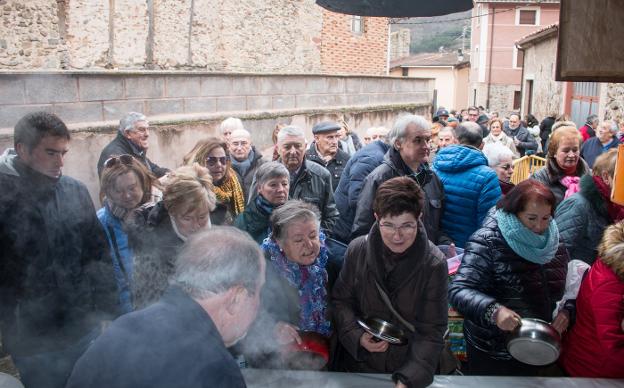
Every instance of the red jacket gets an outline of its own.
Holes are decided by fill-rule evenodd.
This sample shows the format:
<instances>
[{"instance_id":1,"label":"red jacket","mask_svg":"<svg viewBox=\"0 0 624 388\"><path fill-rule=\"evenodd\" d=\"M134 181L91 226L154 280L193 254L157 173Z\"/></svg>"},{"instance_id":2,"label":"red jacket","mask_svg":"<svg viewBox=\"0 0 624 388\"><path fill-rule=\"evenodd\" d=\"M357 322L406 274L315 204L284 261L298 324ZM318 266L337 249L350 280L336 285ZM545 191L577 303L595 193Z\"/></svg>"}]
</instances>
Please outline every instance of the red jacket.
<instances>
[{"instance_id":1,"label":"red jacket","mask_svg":"<svg viewBox=\"0 0 624 388\"><path fill-rule=\"evenodd\" d=\"M586 124L579 128L579 132L581 133L583 140L583 142L587 141L590 138L594 136L595 136L595 130L592 128L587 124Z\"/></svg>"},{"instance_id":2,"label":"red jacket","mask_svg":"<svg viewBox=\"0 0 624 388\"><path fill-rule=\"evenodd\" d=\"M624 333L622 329L622 321L624 317L624 282L616 275L614 271L600 260L596 260L582 284L577 299L576 323L564 338L563 352L559 361L569 375L576 377L624 378Z\"/></svg>"}]
</instances>

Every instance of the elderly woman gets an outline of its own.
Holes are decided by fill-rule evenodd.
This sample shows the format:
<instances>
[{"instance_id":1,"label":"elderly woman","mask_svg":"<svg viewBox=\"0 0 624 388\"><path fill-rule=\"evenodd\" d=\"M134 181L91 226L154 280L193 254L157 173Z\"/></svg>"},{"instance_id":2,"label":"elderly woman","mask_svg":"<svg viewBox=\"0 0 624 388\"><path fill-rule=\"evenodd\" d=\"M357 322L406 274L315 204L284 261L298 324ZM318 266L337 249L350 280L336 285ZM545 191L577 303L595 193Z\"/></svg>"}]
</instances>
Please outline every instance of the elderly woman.
<instances>
[{"instance_id":1,"label":"elderly woman","mask_svg":"<svg viewBox=\"0 0 624 388\"><path fill-rule=\"evenodd\" d=\"M513 152L507 147L499 143L491 143L485 145L483 148L483 152L488 161L488 164L497 174L502 193L506 195L515 185L510 181L514 171L513 162Z\"/></svg>"},{"instance_id":2,"label":"elderly woman","mask_svg":"<svg viewBox=\"0 0 624 388\"><path fill-rule=\"evenodd\" d=\"M257 195L252 197L244 212L239 215L235 221L234 226L249 233L255 241L260 245L270 232L270 227L269 219L274 209L282 205L288 200L290 181L290 176L286 167L282 164L278 162L269 162L260 166L256 172L255 176L257 191Z\"/></svg>"},{"instance_id":3,"label":"elderly woman","mask_svg":"<svg viewBox=\"0 0 624 388\"><path fill-rule=\"evenodd\" d=\"M100 196L103 206L96 214L104 229L108 241L119 292L119 299L122 312L126 313L132 311L131 292L133 273L133 253L128 241L128 236L124 228L125 219L136 208L151 200L151 187L157 183L156 177L152 175L142 163L129 155L122 155L109 158L104 163L100 183Z\"/></svg>"},{"instance_id":4,"label":"elderly woman","mask_svg":"<svg viewBox=\"0 0 624 388\"><path fill-rule=\"evenodd\" d=\"M158 300L167 287L169 278L173 273L176 255L189 236L210 226L210 213L215 207L215 198L213 194L210 173L204 168L196 164L192 166L184 166L172 173L163 193L163 201L141 207L134 212L132 220L129 224L130 241L136 255L135 260L133 292L133 300L135 308L142 308Z\"/></svg>"},{"instance_id":5,"label":"elderly woman","mask_svg":"<svg viewBox=\"0 0 624 388\"><path fill-rule=\"evenodd\" d=\"M592 168L597 157L613 148L617 148L619 141L616 136L618 129L617 125L612 121L608 120L601 123L596 130L596 136L590 138L584 142L581 148L581 157L583 158L590 168Z\"/></svg>"},{"instance_id":6,"label":"elderly woman","mask_svg":"<svg viewBox=\"0 0 624 388\"><path fill-rule=\"evenodd\" d=\"M191 161L207 168L212 178L213 190L217 199L216 209L211 214L211 222L215 225L232 225L236 217L244 211L245 201L242 187L239 181L236 173L231 166L230 156L227 143L223 139L212 137L200 142L194 149Z\"/></svg>"},{"instance_id":7,"label":"elderly woman","mask_svg":"<svg viewBox=\"0 0 624 388\"><path fill-rule=\"evenodd\" d=\"M548 147L547 157L547 164L539 170L532 174L530 177L545 184L554 194L556 201L554 206L556 207L559 203L579 190L579 182L581 177L589 172L588 166L580 157L580 151L582 139L574 124L570 122L564 122L553 125L553 130Z\"/></svg>"},{"instance_id":8,"label":"elderly woman","mask_svg":"<svg viewBox=\"0 0 624 388\"><path fill-rule=\"evenodd\" d=\"M519 153L516 148L513 139L506 135L503 131L503 123L500 119L496 118L491 121L490 126L490 134L483 139L483 144L485 145L498 143L508 148L512 153L515 158L519 157Z\"/></svg>"},{"instance_id":9,"label":"elderly woman","mask_svg":"<svg viewBox=\"0 0 624 388\"><path fill-rule=\"evenodd\" d=\"M581 260L591 265L596 258L598 245L605 229L609 225L624 219L624 207L612 202L610 198L617 157L617 150L613 150L601 155L597 158L592 171L592 176L588 175L583 176L580 181L580 191L563 201L556 209L555 218L559 227L561 239L568 250L571 259Z\"/></svg>"},{"instance_id":10,"label":"elderly woman","mask_svg":"<svg viewBox=\"0 0 624 388\"><path fill-rule=\"evenodd\" d=\"M461 264L449 288L449 296L452 306L464 316L464 333L467 345L468 373L478 375L537 375L541 369L513 360L506 347L506 332L512 332L521 322L521 318L535 318L550 321L552 312L564 293L568 259L566 249L559 241L559 234L556 222L552 218L555 206L555 198L552 192L540 182L529 179L520 183L498 202L496 211L489 214L484 221L482 227L473 234L466 245ZM563 309L552 323L560 333L567 329L570 311Z\"/></svg>"},{"instance_id":11,"label":"elderly woman","mask_svg":"<svg viewBox=\"0 0 624 388\"><path fill-rule=\"evenodd\" d=\"M338 339L345 351L341 363L342 369L352 372L391 373L397 387L419 387L431 384L443 346L443 336L447 327L447 267L444 254L429 240L421 219L425 198L423 191L410 177L396 177L388 180L378 187L373 206L376 220L367 236L361 236L351 242L347 251L344 264L333 290L334 312ZM399 346L373 337L358 325L357 319L370 317L379 318L402 327L408 335L408 346Z\"/></svg>"},{"instance_id":12,"label":"elderly woman","mask_svg":"<svg viewBox=\"0 0 624 388\"><path fill-rule=\"evenodd\" d=\"M616 378L624 378L624 302L621 298L624 294L624 222L620 222L606 229L598 250L598 257L581 284L576 301L576 321L570 332L564 337L563 350L559 363L568 374L575 377Z\"/></svg>"}]
</instances>

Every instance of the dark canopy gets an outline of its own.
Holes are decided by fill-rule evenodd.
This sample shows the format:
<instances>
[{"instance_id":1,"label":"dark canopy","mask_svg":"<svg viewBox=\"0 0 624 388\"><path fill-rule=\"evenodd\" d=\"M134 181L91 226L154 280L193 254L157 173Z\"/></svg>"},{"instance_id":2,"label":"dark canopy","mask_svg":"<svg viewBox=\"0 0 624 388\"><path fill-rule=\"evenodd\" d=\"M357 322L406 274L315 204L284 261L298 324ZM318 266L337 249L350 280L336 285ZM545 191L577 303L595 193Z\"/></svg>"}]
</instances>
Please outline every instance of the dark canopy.
<instances>
[{"instance_id":1,"label":"dark canopy","mask_svg":"<svg viewBox=\"0 0 624 388\"><path fill-rule=\"evenodd\" d=\"M389 17L399 18L406 17L427 17L444 15L468 10L473 7L473 0L437 0L433 1L429 0L361 0L357 1L351 0L316 0L317 4L331 11L341 13L364 16Z\"/></svg>"}]
</instances>

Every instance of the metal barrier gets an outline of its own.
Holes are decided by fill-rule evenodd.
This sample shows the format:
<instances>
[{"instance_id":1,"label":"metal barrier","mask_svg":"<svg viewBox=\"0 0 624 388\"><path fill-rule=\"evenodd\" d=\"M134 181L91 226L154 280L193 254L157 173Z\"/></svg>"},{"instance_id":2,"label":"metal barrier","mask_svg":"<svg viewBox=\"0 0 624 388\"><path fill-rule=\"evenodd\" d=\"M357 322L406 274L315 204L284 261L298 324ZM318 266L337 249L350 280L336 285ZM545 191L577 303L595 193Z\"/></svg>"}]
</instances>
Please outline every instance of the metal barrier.
<instances>
[{"instance_id":1,"label":"metal barrier","mask_svg":"<svg viewBox=\"0 0 624 388\"><path fill-rule=\"evenodd\" d=\"M514 172L511 178L511 182L515 185L526 179L528 179L531 174L536 171L542 167L546 165L546 160L547 159L532 155L527 155L513 161Z\"/></svg>"}]
</instances>

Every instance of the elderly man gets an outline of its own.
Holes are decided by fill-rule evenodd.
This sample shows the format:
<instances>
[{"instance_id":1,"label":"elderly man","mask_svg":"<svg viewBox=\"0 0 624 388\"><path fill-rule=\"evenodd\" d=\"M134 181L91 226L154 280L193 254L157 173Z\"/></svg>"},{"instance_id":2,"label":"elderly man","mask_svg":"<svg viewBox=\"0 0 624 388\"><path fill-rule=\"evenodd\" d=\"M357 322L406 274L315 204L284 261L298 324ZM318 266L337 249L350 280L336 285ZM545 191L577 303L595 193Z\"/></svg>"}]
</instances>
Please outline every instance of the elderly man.
<instances>
[{"instance_id":1,"label":"elderly man","mask_svg":"<svg viewBox=\"0 0 624 388\"><path fill-rule=\"evenodd\" d=\"M242 122L239 118L229 117L220 123L219 130L222 135L228 142L230 138L233 131L245 128Z\"/></svg>"},{"instance_id":2,"label":"elderly man","mask_svg":"<svg viewBox=\"0 0 624 388\"><path fill-rule=\"evenodd\" d=\"M596 136L590 138L582 144L580 156L583 158L590 168L592 168L596 158L603 153L608 152L611 148L615 148L619 145L619 141L616 135L618 130L618 127L615 122L608 120L601 123L596 130Z\"/></svg>"},{"instance_id":3,"label":"elderly man","mask_svg":"<svg viewBox=\"0 0 624 388\"><path fill-rule=\"evenodd\" d=\"M231 158L231 165L236 172L244 192L245 201L249 199L249 190L252 184L256 170L260 166L265 162L262 158L262 154L252 145L250 133L244 129L235 129L231 134L229 141L229 147Z\"/></svg>"},{"instance_id":4,"label":"elderly man","mask_svg":"<svg viewBox=\"0 0 624 388\"><path fill-rule=\"evenodd\" d=\"M587 117L586 122L579 130L582 136L584 142L591 138L596 136L596 130L599 124L599 119L597 115L593 114Z\"/></svg>"},{"instance_id":5,"label":"elderly man","mask_svg":"<svg viewBox=\"0 0 624 388\"><path fill-rule=\"evenodd\" d=\"M513 112L509 117L508 122L504 126L504 130L505 134L512 138L513 138L515 146L521 157L525 155L529 151L535 152L538 147L535 137L530 134L526 128L522 125L519 114Z\"/></svg>"},{"instance_id":6,"label":"elderly man","mask_svg":"<svg viewBox=\"0 0 624 388\"><path fill-rule=\"evenodd\" d=\"M398 176L407 176L415 180L425 193L425 205L423 211L423 221L428 239L435 244L450 244L451 240L441 231L440 224L443 206L443 187L438 177L429 167L427 161L430 153L431 131L431 124L421 116L413 115L406 115L398 118L388 136L389 148L383 159L383 163L374 169L366 178L357 202L354 221L352 228L351 239L368 233L375 220L372 207L377 189L383 182Z\"/></svg>"},{"instance_id":7,"label":"elderly man","mask_svg":"<svg viewBox=\"0 0 624 388\"><path fill-rule=\"evenodd\" d=\"M332 179L332 189L335 190L337 186L346 163L350 158L349 154L339 148L340 135L339 132L342 127L337 123L326 121L315 124L312 129L314 140L306 153L306 158L311 161L315 162L324 167L330 172Z\"/></svg>"},{"instance_id":8,"label":"elderly man","mask_svg":"<svg viewBox=\"0 0 624 388\"><path fill-rule=\"evenodd\" d=\"M105 161L112 156L117 156L125 154L131 155L145 165L156 177L160 178L170 171L169 169L161 167L151 161L146 155L149 146L148 141L150 128L149 123L145 115L137 112L131 112L121 119L116 138L111 141L102 151L97 164L98 176L101 176Z\"/></svg>"},{"instance_id":9,"label":"elderly man","mask_svg":"<svg viewBox=\"0 0 624 388\"><path fill-rule=\"evenodd\" d=\"M64 160L70 144L70 133L65 124L55 115L45 112L35 112L20 118L14 129L14 149L7 149L0 158L0 276L0 325L4 350L10 354L26 387L63 388L74 364L91 341L99 334L101 320L113 320L118 313L117 288L104 231L98 220L88 191L81 182L62 174Z\"/></svg>"},{"instance_id":10,"label":"elderly man","mask_svg":"<svg viewBox=\"0 0 624 388\"><path fill-rule=\"evenodd\" d=\"M480 151L483 145L482 131L478 124L473 122L464 122L457 127L456 133L459 144L441 149L438 153L434 164L434 168L443 183L446 203L442 220L442 227L456 245L462 248L472 233L478 229L490 208L494 206L502 194L496 172L489 167L487 157Z\"/></svg>"},{"instance_id":11,"label":"elderly man","mask_svg":"<svg viewBox=\"0 0 624 388\"><path fill-rule=\"evenodd\" d=\"M455 137L455 133L453 128L448 126L443 128L442 128L438 134L438 149L441 149L457 143L457 141Z\"/></svg>"},{"instance_id":12,"label":"elderly man","mask_svg":"<svg viewBox=\"0 0 624 388\"><path fill-rule=\"evenodd\" d=\"M246 233L231 227L216 227L192 237L178 256L171 286L159 301L147 308L124 315L110 326L78 361L67 384L68 388L148 387L155 388L183 387L187 388L246 387L239 368L227 349L244 337L258 310L260 292L265 280L265 260L258 246Z\"/></svg>"},{"instance_id":13,"label":"elderly man","mask_svg":"<svg viewBox=\"0 0 624 388\"><path fill-rule=\"evenodd\" d=\"M305 159L306 141L303 131L299 128L294 126L288 126L281 129L277 136L278 152L280 156L279 161L286 166L290 174L290 185L289 198L302 200L317 205L321 214L321 229L330 234L339 215L334 200L330 173L318 164Z\"/></svg>"}]
</instances>

